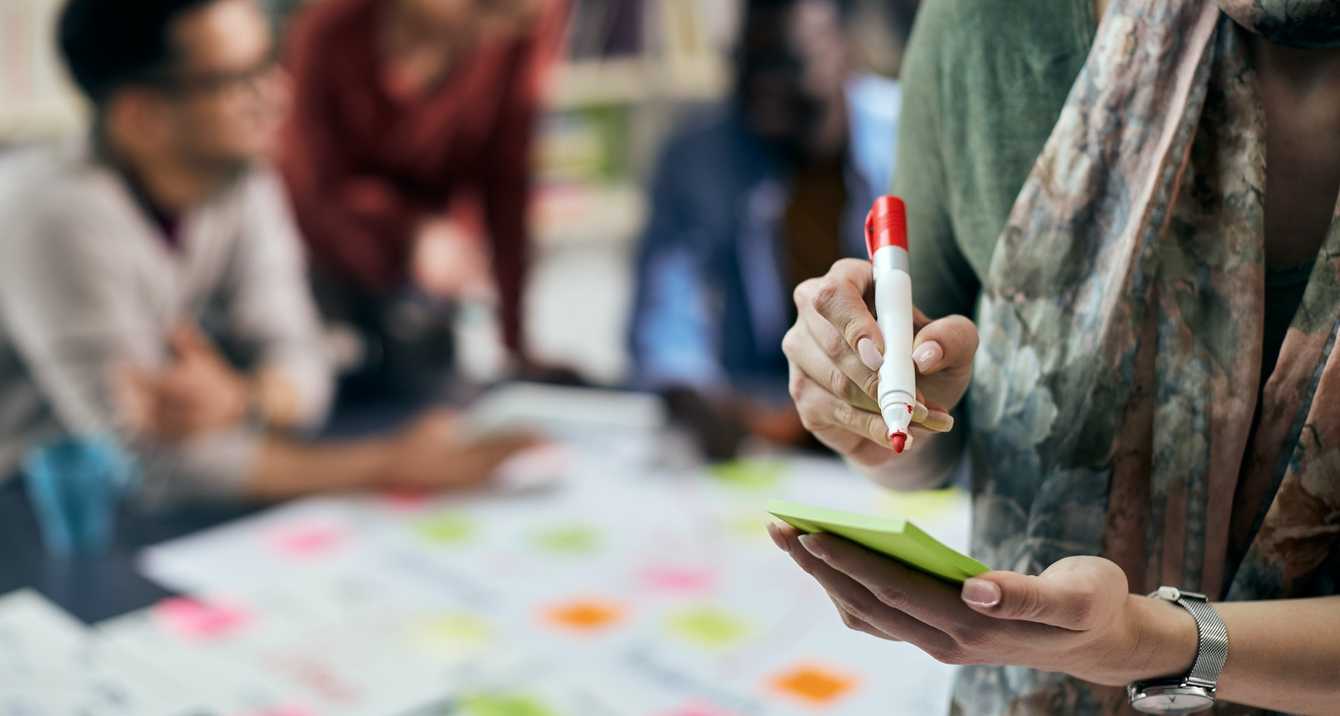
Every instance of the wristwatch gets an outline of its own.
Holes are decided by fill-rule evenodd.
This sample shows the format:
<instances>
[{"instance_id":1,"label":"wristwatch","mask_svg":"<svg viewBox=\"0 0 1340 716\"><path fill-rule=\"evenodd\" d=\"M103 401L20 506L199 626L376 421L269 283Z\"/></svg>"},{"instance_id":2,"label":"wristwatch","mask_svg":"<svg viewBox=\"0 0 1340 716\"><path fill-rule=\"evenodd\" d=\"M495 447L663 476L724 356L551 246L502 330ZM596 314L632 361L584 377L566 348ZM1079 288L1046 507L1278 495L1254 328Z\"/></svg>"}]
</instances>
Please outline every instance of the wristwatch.
<instances>
[{"instance_id":1,"label":"wristwatch","mask_svg":"<svg viewBox=\"0 0 1340 716\"><path fill-rule=\"evenodd\" d=\"M1132 707L1143 713L1158 714L1188 714L1210 709L1214 704L1218 680L1228 656L1229 640L1226 625L1204 595L1164 586L1148 596L1175 604L1189 612L1195 621L1198 634L1198 644L1196 657L1190 672L1183 676L1156 679L1129 684L1127 691Z\"/></svg>"}]
</instances>

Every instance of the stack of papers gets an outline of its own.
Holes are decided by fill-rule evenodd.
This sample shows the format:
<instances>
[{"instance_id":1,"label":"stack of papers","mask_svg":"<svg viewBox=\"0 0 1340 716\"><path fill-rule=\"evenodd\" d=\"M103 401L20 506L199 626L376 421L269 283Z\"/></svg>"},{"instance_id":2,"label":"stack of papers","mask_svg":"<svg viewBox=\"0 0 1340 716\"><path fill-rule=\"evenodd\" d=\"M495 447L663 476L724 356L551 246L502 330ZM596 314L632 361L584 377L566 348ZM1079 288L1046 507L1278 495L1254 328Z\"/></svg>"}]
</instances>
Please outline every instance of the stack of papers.
<instances>
[{"instance_id":1,"label":"stack of papers","mask_svg":"<svg viewBox=\"0 0 1340 716\"><path fill-rule=\"evenodd\" d=\"M168 672L99 641L89 630L34 592L24 590L0 597L0 714L31 716L64 716L82 714L105 716L185 716L207 712Z\"/></svg>"}]
</instances>

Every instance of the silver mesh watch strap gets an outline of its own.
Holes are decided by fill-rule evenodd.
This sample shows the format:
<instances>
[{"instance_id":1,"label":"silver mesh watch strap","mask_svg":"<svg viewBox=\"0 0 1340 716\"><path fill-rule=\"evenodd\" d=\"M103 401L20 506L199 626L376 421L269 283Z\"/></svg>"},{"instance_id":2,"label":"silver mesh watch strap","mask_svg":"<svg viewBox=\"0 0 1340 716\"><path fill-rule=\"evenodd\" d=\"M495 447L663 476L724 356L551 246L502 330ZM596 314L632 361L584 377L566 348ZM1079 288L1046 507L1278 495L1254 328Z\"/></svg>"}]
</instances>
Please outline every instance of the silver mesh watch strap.
<instances>
[{"instance_id":1,"label":"silver mesh watch strap","mask_svg":"<svg viewBox=\"0 0 1340 716\"><path fill-rule=\"evenodd\" d=\"M1196 658L1191 670L1187 676L1186 681L1205 688L1215 689L1228 656L1229 638L1226 625L1205 595L1182 591L1174 588L1163 587L1152 596L1174 603L1188 611L1196 623L1198 634L1198 646Z\"/></svg>"}]
</instances>

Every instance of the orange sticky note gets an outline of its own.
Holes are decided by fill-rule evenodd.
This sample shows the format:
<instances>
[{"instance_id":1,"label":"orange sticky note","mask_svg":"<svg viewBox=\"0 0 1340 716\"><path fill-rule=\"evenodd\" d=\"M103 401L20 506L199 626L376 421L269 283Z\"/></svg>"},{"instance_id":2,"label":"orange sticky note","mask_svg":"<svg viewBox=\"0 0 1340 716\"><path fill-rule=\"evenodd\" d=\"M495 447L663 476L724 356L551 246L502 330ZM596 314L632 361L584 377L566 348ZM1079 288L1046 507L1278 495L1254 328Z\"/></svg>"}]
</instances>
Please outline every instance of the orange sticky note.
<instances>
[{"instance_id":1,"label":"orange sticky note","mask_svg":"<svg viewBox=\"0 0 1340 716\"><path fill-rule=\"evenodd\" d=\"M782 694L814 706L826 706L842 698L855 688L858 682L856 678L823 667L812 665L801 665L775 676L770 682L771 688Z\"/></svg>"},{"instance_id":2,"label":"orange sticky note","mask_svg":"<svg viewBox=\"0 0 1340 716\"><path fill-rule=\"evenodd\" d=\"M611 626L621 620L624 615L624 609L615 603L598 600L578 600L553 606L544 611L545 620L556 626L574 631L585 632L595 632Z\"/></svg>"}]
</instances>

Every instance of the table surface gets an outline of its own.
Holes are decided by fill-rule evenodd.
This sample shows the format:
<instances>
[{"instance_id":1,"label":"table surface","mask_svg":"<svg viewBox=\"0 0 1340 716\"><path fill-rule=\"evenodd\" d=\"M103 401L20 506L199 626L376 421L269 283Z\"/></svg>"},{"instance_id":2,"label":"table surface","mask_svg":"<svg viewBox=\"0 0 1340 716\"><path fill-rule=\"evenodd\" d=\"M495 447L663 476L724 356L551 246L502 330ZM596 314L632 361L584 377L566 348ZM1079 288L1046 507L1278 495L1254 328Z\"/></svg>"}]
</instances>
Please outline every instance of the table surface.
<instances>
[{"instance_id":1,"label":"table surface","mask_svg":"<svg viewBox=\"0 0 1340 716\"><path fill-rule=\"evenodd\" d=\"M118 519L115 540L104 555L60 559L48 555L42 544L35 515L21 480L11 479L0 484L0 595L22 588L31 588L88 625L144 608L174 593L148 580L137 571L136 559L143 548L249 516L270 506L254 504L195 504L148 512L126 508ZM404 420L420 406L406 402L341 405L323 433L325 439L349 438L376 433Z\"/></svg>"},{"instance_id":2,"label":"table surface","mask_svg":"<svg viewBox=\"0 0 1340 716\"><path fill-rule=\"evenodd\" d=\"M260 508L252 506L200 506L153 514L126 514L118 521L116 541L104 555L63 558L48 557L42 545L34 513L20 481L12 479L0 491L0 544L4 544L4 556L0 560L0 594L27 587L36 590L80 620L92 624L147 606L172 594L137 573L135 560L141 548L224 523L255 512Z\"/></svg>"},{"instance_id":3,"label":"table surface","mask_svg":"<svg viewBox=\"0 0 1340 716\"><path fill-rule=\"evenodd\" d=\"M0 616L0 712L16 703L36 714L85 712L120 716L277 713L340 716L531 714L550 716L775 716L943 713L953 672L909 645L885 642L845 629L817 585L772 546L764 532L767 500L776 497L860 511L914 517L922 528L959 548L967 541L967 497L959 490L907 495L884 494L831 458L774 453L710 468L687 461L673 431L629 428L653 407L605 395L567 396L554 403L533 392L494 405L515 418L543 405L567 421L614 419L619 429L575 429L542 454L538 469L563 478L546 488L514 490L506 476L492 489L473 495L355 495L308 498L272 508L214 505L124 516L111 552L96 558L56 560L44 555L22 485L0 485L0 594L28 586L92 627L80 636L21 593L9 595ZM336 434L360 434L399 420L394 410L337 422Z\"/></svg>"}]
</instances>

